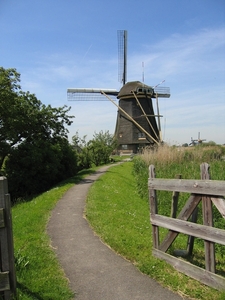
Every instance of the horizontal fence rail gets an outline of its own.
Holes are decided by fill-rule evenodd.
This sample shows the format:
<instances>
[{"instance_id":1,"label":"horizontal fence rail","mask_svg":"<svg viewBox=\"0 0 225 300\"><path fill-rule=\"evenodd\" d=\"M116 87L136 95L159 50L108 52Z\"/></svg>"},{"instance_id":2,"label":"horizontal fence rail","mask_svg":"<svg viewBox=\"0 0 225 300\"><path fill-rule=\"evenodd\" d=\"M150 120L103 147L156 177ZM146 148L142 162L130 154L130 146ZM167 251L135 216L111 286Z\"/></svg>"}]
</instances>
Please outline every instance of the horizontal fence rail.
<instances>
[{"instance_id":1,"label":"horizontal fence rail","mask_svg":"<svg viewBox=\"0 0 225 300\"><path fill-rule=\"evenodd\" d=\"M149 168L149 177L148 181L150 213L150 221L152 226L153 244L153 255L166 261L179 271L207 285L220 290L225 290L225 278L217 274L216 275L215 244L225 245L225 230L213 227L212 203L217 208L223 218L225 218L225 181L210 180L209 165L205 163L200 166L202 180L188 180L179 178L175 179L161 179L155 178L155 168L152 164ZM192 255L195 237L199 238L204 240L205 258L205 269L196 266L183 259L176 257L177 256L185 258ZM165 216L158 214L157 190L168 191L173 191L171 210L171 217ZM180 233L188 235L188 250L177 250L175 256L171 255L166 252ZM178 198L180 192L191 194L177 216L177 208ZM196 224L198 212L198 205L202 201L202 210L203 224ZM159 226L169 230L166 236L161 242L159 236Z\"/></svg>"},{"instance_id":2,"label":"horizontal fence rail","mask_svg":"<svg viewBox=\"0 0 225 300\"><path fill-rule=\"evenodd\" d=\"M169 191L173 191L190 193L199 194L209 195L220 196L224 196L225 194L225 185L224 181L211 180L207 180L203 181L204 180L178 179L162 179L154 178L156 179L149 178L148 183L149 188L151 189Z\"/></svg>"}]
</instances>

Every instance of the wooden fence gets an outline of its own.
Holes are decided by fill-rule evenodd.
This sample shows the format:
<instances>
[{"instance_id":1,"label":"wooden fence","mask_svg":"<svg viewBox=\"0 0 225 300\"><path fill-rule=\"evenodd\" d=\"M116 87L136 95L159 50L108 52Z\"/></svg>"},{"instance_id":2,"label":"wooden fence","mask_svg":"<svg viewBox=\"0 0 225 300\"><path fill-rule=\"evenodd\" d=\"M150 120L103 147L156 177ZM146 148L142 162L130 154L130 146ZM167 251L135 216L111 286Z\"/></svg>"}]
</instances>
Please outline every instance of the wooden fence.
<instances>
[{"instance_id":1,"label":"wooden fence","mask_svg":"<svg viewBox=\"0 0 225 300\"><path fill-rule=\"evenodd\" d=\"M0 177L0 299L8 300L9 299L16 299L16 280L14 260L13 234L12 231L11 205L10 196L8 193L8 188L7 179L4 177Z\"/></svg>"},{"instance_id":2,"label":"wooden fence","mask_svg":"<svg viewBox=\"0 0 225 300\"><path fill-rule=\"evenodd\" d=\"M155 178L155 169L152 164L149 168L149 178L148 182L149 192L150 216L150 221L152 225L153 239L153 255L166 261L179 271L207 285L220 290L225 290L225 278L216 274L215 253L215 243L225 245L225 230L214 228L213 223L212 205L213 203L224 219L225 217L225 181L210 180L209 165L205 163L200 166L201 172L201 180L169 179L161 179ZM179 251L177 256L183 257L187 254L192 254L194 236L204 240L205 258L205 269L192 264L183 258L179 258L175 256L165 253L179 234L180 233L185 234L189 236L189 248L185 251ZM157 194L156 190L173 191L171 217L162 216L158 214ZM179 192L189 193L190 195L186 203L176 218L176 210ZM196 215L198 205L202 200L202 210L203 224L196 224ZM163 227L169 230L166 236L160 243L159 234L159 227ZM188 221L191 216L192 220Z\"/></svg>"}]
</instances>

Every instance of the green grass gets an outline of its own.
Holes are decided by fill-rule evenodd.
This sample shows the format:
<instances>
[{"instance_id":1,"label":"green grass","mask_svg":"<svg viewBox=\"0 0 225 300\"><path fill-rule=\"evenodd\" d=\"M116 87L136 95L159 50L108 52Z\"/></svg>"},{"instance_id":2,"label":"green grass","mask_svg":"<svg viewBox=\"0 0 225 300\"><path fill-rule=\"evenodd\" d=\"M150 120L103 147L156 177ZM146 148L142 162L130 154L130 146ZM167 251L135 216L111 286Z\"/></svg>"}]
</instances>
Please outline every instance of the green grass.
<instances>
[{"instance_id":1,"label":"green grass","mask_svg":"<svg viewBox=\"0 0 225 300\"><path fill-rule=\"evenodd\" d=\"M92 173L95 170L91 169L86 171L81 172L75 177L44 193L28 202L22 202L15 205L12 209L13 225L15 259L17 282L17 292L20 300L26 300L36 299L49 300L67 300L75 298L69 287L69 284L53 250L51 247L51 243L46 231L46 227L52 210L57 202L63 195L66 191L82 178L88 174Z\"/></svg>"},{"instance_id":2,"label":"green grass","mask_svg":"<svg viewBox=\"0 0 225 300\"><path fill-rule=\"evenodd\" d=\"M123 164L109 169L90 189L87 200L86 215L88 220L96 233L100 236L102 240L120 254L125 257L138 267L142 272L147 274L165 286L181 295L185 295L193 299L225 299L225 294L204 285L178 272L163 261L157 259L151 255L152 243L151 228L149 218L149 206L146 198L139 195L135 178L133 175L133 162L128 162ZM199 256L198 249L198 244L197 242L193 251L197 250L195 258ZM179 243L186 243L186 236Z\"/></svg>"},{"instance_id":3,"label":"green grass","mask_svg":"<svg viewBox=\"0 0 225 300\"><path fill-rule=\"evenodd\" d=\"M101 236L103 240L119 253L130 260L143 272L154 278L165 286L184 295L197 299L225 299L225 295L207 287L177 272L170 266L164 262L156 259L151 254L152 243L151 239L151 228L149 220L149 211L148 202L145 197L140 197L137 187L137 183L133 174L133 163L128 162L119 166L110 168L108 172L99 179L92 187L89 194L87 204L87 216L95 231ZM53 189L35 198L28 202L23 202L16 204L13 208L13 224L17 279L18 283L17 288L19 299L26 300L36 299L49 300L65 300L73 299L73 293L69 288L69 284L53 250L50 245L50 240L46 232L46 227L52 210L58 201L67 190L84 177L94 171L94 169L82 171L75 177L59 185ZM202 254L197 252L196 259ZM218 172L220 172L220 166L218 166Z\"/></svg>"}]
</instances>

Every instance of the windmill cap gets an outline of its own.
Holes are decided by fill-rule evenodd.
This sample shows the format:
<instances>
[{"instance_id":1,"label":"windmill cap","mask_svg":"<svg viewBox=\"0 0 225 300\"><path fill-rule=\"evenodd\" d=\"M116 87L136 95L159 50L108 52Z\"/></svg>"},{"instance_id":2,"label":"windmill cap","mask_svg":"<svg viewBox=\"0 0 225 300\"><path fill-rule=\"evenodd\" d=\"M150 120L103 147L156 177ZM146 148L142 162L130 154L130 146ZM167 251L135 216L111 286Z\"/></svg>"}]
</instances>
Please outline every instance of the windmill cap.
<instances>
[{"instance_id":1,"label":"windmill cap","mask_svg":"<svg viewBox=\"0 0 225 300\"><path fill-rule=\"evenodd\" d=\"M127 96L133 95L132 91L133 92L141 94L147 94L151 96L154 94L154 89L151 87L142 83L143 82L137 81L132 81L134 82L129 82L124 85L121 89L117 97L118 98L124 97Z\"/></svg>"}]
</instances>

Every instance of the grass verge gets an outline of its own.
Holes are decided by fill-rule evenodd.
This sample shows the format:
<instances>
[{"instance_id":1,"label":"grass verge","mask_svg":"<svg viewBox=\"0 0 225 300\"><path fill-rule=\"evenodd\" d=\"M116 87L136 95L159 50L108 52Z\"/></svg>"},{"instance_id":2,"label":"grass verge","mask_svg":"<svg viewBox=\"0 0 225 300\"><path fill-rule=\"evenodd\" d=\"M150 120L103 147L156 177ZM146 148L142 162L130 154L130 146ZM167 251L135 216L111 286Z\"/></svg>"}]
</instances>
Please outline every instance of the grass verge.
<instances>
[{"instance_id":1,"label":"grass verge","mask_svg":"<svg viewBox=\"0 0 225 300\"><path fill-rule=\"evenodd\" d=\"M50 246L50 240L48 234L47 236L46 228L51 212L57 202L68 189L87 175L94 172L94 169L82 171L75 177L42 194L28 202L22 202L14 205L12 209L13 225L15 260L17 280L17 292L20 300L26 300L41 300L67 300L75 298L69 287L69 284L53 250Z\"/></svg>"},{"instance_id":2,"label":"grass verge","mask_svg":"<svg viewBox=\"0 0 225 300\"><path fill-rule=\"evenodd\" d=\"M102 240L120 254L128 259L140 269L143 273L147 274L165 286L183 296L186 296L192 299L225 299L225 294L204 285L178 272L165 262L157 259L151 255L152 243L148 201L140 197L138 193L135 179L133 175L133 162L128 162L123 164L109 169L90 189L87 200L86 213L87 218L96 233L100 236Z\"/></svg>"}]
</instances>

